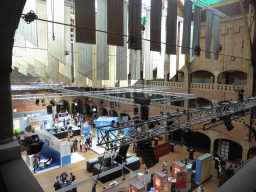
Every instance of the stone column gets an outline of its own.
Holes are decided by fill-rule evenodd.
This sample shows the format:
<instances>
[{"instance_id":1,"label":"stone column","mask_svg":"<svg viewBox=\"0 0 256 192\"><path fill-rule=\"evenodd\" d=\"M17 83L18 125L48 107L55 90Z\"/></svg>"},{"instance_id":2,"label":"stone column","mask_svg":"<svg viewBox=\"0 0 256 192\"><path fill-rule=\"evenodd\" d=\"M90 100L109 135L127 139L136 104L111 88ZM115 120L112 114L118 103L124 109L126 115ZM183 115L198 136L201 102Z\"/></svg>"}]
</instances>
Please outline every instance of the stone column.
<instances>
[{"instance_id":1,"label":"stone column","mask_svg":"<svg viewBox=\"0 0 256 192\"><path fill-rule=\"evenodd\" d=\"M247 160L247 156L249 148L250 144L249 146L249 142L248 137L247 139L243 139L243 142L242 140L241 145L243 150L242 155L242 160L245 162Z\"/></svg>"}]
</instances>

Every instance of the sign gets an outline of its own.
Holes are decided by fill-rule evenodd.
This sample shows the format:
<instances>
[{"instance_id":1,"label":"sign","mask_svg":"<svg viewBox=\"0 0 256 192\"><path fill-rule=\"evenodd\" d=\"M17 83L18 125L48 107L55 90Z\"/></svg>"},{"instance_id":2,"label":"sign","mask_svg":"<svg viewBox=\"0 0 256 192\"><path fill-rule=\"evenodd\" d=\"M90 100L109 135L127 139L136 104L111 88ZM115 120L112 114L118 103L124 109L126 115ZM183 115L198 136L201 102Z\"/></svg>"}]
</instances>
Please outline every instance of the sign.
<instances>
[{"instance_id":1,"label":"sign","mask_svg":"<svg viewBox=\"0 0 256 192\"><path fill-rule=\"evenodd\" d=\"M163 178L158 175L154 173L153 188L154 186L156 190L161 191L161 187L163 182Z\"/></svg>"},{"instance_id":2,"label":"sign","mask_svg":"<svg viewBox=\"0 0 256 192\"><path fill-rule=\"evenodd\" d=\"M70 144L71 143L67 141L63 141L62 143L61 141L61 152L60 152L62 157L64 157L71 154Z\"/></svg>"}]
</instances>

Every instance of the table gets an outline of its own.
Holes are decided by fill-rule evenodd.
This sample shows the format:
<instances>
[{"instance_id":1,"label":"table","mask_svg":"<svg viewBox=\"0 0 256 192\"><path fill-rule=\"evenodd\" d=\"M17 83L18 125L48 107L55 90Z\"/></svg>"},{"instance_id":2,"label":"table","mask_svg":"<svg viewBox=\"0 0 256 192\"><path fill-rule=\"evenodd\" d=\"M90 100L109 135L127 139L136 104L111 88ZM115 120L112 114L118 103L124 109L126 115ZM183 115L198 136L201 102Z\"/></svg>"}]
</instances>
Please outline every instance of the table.
<instances>
[{"instance_id":1,"label":"table","mask_svg":"<svg viewBox=\"0 0 256 192\"><path fill-rule=\"evenodd\" d=\"M47 162L48 159L43 159L39 161L39 167L43 168L44 167L44 163Z\"/></svg>"}]
</instances>

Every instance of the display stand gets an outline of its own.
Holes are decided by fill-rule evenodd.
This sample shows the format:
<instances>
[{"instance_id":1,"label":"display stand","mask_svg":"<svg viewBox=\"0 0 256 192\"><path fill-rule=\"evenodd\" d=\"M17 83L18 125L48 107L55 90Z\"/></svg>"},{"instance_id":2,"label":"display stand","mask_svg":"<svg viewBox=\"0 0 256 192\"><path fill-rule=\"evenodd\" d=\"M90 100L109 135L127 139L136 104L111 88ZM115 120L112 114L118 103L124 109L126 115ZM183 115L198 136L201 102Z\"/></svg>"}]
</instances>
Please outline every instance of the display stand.
<instances>
[{"instance_id":1,"label":"display stand","mask_svg":"<svg viewBox=\"0 0 256 192\"><path fill-rule=\"evenodd\" d=\"M212 155L208 153L204 155L198 158L197 157L196 170L196 184L200 185L202 183L209 178L210 178L211 167L212 163Z\"/></svg>"},{"instance_id":2,"label":"display stand","mask_svg":"<svg viewBox=\"0 0 256 192\"><path fill-rule=\"evenodd\" d=\"M186 171L186 164L185 164L181 162L176 161L174 162L173 163L173 167L172 165L173 169L172 171L173 173L173 178L176 179L177 179L177 172L181 172Z\"/></svg>"},{"instance_id":3,"label":"display stand","mask_svg":"<svg viewBox=\"0 0 256 192\"><path fill-rule=\"evenodd\" d=\"M146 192L145 186L136 181L132 181L131 183L130 181L130 188L129 192Z\"/></svg>"},{"instance_id":4,"label":"display stand","mask_svg":"<svg viewBox=\"0 0 256 192\"><path fill-rule=\"evenodd\" d=\"M161 191L162 191L162 186L165 185L163 184L167 182L167 174L164 173L158 170L154 172L153 179L153 186L156 190Z\"/></svg>"}]
</instances>

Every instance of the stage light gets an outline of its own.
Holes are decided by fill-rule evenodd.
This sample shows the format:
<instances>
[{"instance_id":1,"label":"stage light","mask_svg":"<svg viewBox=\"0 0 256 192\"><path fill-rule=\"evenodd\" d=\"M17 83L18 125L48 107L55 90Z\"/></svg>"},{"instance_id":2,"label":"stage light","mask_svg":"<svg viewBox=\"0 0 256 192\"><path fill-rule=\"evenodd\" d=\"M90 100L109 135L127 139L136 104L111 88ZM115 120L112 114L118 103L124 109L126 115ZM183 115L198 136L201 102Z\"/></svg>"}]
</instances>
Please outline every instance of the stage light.
<instances>
[{"instance_id":1,"label":"stage light","mask_svg":"<svg viewBox=\"0 0 256 192\"><path fill-rule=\"evenodd\" d=\"M27 117L25 113L23 119L23 120L27 120Z\"/></svg>"},{"instance_id":2,"label":"stage light","mask_svg":"<svg viewBox=\"0 0 256 192\"><path fill-rule=\"evenodd\" d=\"M36 99L36 103L35 101L36 106L39 106L39 99Z\"/></svg>"},{"instance_id":3,"label":"stage light","mask_svg":"<svg viewBox=\"0 0 256 192\"><path fill-rule=\"evenodd\" d=\"M42 106L45 106L46 105L45 100L46 99L42 99L41 102L42 102Z\"/></svg>"}]
</instances>

